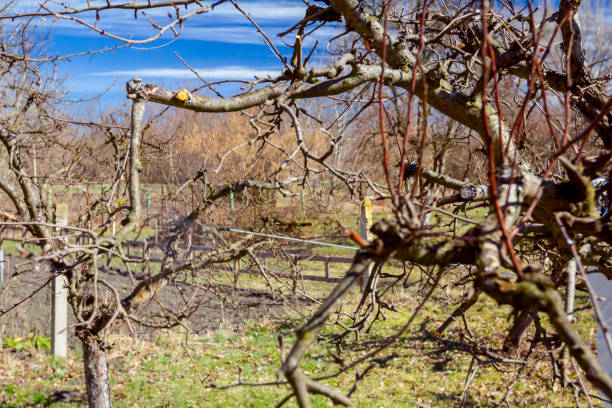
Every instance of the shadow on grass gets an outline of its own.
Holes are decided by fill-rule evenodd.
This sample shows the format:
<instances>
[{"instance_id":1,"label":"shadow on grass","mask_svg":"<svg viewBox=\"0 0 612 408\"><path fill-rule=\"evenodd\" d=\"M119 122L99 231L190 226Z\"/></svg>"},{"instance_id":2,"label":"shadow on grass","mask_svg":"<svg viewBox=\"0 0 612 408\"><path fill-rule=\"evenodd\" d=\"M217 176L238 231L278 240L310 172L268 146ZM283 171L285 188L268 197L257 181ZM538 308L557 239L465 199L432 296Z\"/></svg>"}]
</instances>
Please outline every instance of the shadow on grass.
<instances>
[{"instance_id":1,"label":"shadow on grass","mask_svg":"<svg viewBox=\"0 0 612 408\"><path fill-rule=\"evenodd\" d=\"M85 404L85 396L82 392L75 390L58 390L60 391L55 391L48 396L45 404L43 405L46 407L50 407L56 404L61 403L74 403Z\"/></svg>"}]
</instances>

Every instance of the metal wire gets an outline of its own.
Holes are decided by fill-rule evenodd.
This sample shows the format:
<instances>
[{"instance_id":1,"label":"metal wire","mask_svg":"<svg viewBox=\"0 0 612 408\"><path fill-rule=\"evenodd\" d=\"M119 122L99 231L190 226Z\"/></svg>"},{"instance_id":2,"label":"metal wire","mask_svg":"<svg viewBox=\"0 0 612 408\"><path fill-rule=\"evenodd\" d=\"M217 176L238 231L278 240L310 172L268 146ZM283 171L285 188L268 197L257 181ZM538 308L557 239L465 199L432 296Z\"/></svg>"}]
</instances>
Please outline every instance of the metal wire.
<instances>
[{"instance_id":1,"label":"metal wire","mask_svg":"<svg viewBox=\"0 0 612 408\"><path fill-rule=\"evenodd\" d=\"M301 242L323 246L333 247L353 250L357 250L360 248L351 246L329 243L311 240L297 238L272 234L268 234L250 231L242 230L234 228L228 227L218 227L217 230L220 231L227 231L258 236L267 237L289 241Z\"/></svg>"}]
</instances>

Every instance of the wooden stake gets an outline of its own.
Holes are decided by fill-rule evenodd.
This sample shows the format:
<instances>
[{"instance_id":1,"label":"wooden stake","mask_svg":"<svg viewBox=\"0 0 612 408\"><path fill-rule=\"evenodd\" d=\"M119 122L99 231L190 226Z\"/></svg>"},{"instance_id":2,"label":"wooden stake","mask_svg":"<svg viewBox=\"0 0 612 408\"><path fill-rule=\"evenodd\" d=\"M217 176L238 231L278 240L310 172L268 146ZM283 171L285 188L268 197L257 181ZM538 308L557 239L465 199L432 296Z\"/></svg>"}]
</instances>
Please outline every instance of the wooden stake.
<instances>
[{"instance_id":1,"label":"wooden stake","mask_svg":"<svg viewBox=\"0 0 612 408\"><path fill-rule=\"evenodd\" d=\"M52 350L54 358L65 358L67 354L67 317L68 307L67 300L68 292L67 288L68 284L66 277L63 275L58 275L53 279L52 286L53 297L52 306ZM68 209L66 204L57 204L56 209L56 224L63 225L68 225ZM61 234L61 228L57 228L56 231Z\"/></svg>"},{"instance_id":2,"label":"wooden stake","mask_svg":"<svg viewBox=\"0 0 612 408\"><path fill-rule=\"evenodd\" d=\"M233 191L230 191L230 202L231 220L233 225L235 215L234 214L235 206L234 199L234 195Z\"/></svg>"},{"instance_id":3,"label":"wooden stake","mask_svg":"<svg viewBox=\"0 0 612 408\"><path fill-rule=\"evenodd\" d=\"M370 199L366 198L362 202L360 214L360 235L364 240L369 241L372 239L372 236L369 230L370 230L372 224L371 203ZM371 266L364 271L361 281L362 292L366 290L366 286L371 272Z\"/></svg>"}]
</instances>

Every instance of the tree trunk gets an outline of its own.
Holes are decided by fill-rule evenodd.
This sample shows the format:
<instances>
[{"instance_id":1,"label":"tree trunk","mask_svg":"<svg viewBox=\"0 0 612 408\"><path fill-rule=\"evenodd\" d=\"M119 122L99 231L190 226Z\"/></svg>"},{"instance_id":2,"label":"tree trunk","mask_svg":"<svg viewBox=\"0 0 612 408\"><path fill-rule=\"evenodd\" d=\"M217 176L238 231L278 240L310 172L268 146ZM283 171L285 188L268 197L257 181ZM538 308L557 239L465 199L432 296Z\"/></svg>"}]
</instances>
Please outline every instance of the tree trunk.
<instances>
[{"instance_id":1,"label":"tree trunk","mask_svg":"<svg viewBox=\"0 0 612 408\"><path fill-rule=\"evenodd\" d=\"M511 354L515 354L520 346L522 338L533 321L532 311L530 309L522 310L516 318L513 325L504 341L503 346L503 350Z\"/></svg>"},{"instance_id":2,"label":"tree trunk","mask_svg":"<svg viewBox=\"0 0 612 408\"><path fill-rule=\"evenodd\" d=\"M111 402L106 351L93 333L85 332L81 332L78 336L82 343L83 348L84 366L87 395L88 408L112 408Z\"/></svg>"}]
</instances>

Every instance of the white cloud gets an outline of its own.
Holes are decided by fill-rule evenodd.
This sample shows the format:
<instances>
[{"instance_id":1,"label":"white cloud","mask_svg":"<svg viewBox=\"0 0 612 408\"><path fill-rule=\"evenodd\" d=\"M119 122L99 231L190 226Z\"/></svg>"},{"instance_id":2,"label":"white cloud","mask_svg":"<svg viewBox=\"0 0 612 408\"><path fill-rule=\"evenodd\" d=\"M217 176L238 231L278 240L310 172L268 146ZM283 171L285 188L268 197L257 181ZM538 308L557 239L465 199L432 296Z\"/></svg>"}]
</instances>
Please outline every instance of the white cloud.
<instances>
[{"instance_id":1,"label":"white cloud","mask_svg":"<svg viewBox=\"0 0 612 408\"><path fill-rule=\"evenodd\" d=\"M219 5L203 15L197 15L185 21L182 31L177 24L176 29L181 32L181 37L196 40L233 43L262 44L263 38L250 23L230 2ZM140 15L135 21L133 13L115 9L101 12L99 21L96 21L95 14L90 12L78 15L80 19L101 29L108 33L135 40L148 38L158 33L147 20L152 19L161 27L169 23L168 12L174 19L175 13L172 8L156 8L146 11L147 17ZM283 45L276 34L285 30L304 17L305 5L299 0L289 1L240 1L239 5L260 25L277 46ZM51 28L52 33L81 37L94 37L100 34L74 21L50 17L43 20L44 24ZM19 11L33 7L41 0L19 0L24 2ZM175 38L169 29L160 41ZM74 0L70 6L85 5L84 0ZM198 7L189 6L187 10L181 8L182 16ZM93 0L92 5L105 4L105 0ZM49 5L53 9L60 11L61 7ZM315 37L320 37L320 33L315 33ZM111 3L119 2L111 0Z\"/></svg>"},{"instance_id":2,"label":"white cloud","mask_svg":"<svg viewBox=\"0 0 612 408\"><path fill-rule=\"evenodd\" d=\"M220 42L231 43L256 44L264 44L264 37L256 31L252 26L236 25L232 26L198 26L186 27L180 38L194 40ZM282 45L281 41L276 37L275 32L280 32L281 30L276 31L276 29L272 30L268 29L265 31L277 46Z\"/></svg>"},{"instance_id":3,"label":"white cloud","mask_svg":"<svg viewBox=\"0 0 612 408\"><path fill-rule=\"evenodd\" d=\"M288 19L292 20L304 18L306 7L302 1L298 0L292 0L288 1L238 1L238 5L254 19L277 20L284 20ZM245 19L241 12L233 6L230 2L225 2L209 10L209 13L219 17ZM39 5L44 0L18 0L14 9L18 12L29 12L40 9ZM44 5L57 12L73 8L78 9L87 7L87 1L79 0L73 0L67 3L69 7L62 7L52 3L48 2ZM164 7L154 8L144 11L150 17L163 17L167 19L168 12L175 16L174 7ZM106 15L125 15L131 18L134 12L114 9L114 10L103 11L100 15L101 19ZM181 6L180 11L183 15L199 8L198 4L191 4L186 9ZM91 1L91 6L106 6L107 0L99 0L97 1ZM110 1L111 4L121 4L127 2L124 0L118 1ZM209 5L214 2L201 2L205 5ZM146 0L139 2L146 3Z\"/></svg>"},{"instance_id":4,"label":"white cloud","mask_svg":"<svg viewBox=\"0 0 612 408\"><path fill-rule=\"evenodd\" d=\"M251 24L231 3L227 2L220 5L202 15L193 16L185 21L182 28L177 25L175 29L181 33L179 38L223 43L264 44L264 39ZM174 19L175 13L173 8L163 7L146 10L146 17L139 13L136 21L132 12L114 9L101 12L99 21L96 21L96 14L91 12L80 14L76 16L89 24L94 24L100 29L107 33L134 40L142 40L153 37L158 32L147 19L152 19L161 27L172 21L168 16L168 12ZM262 28L278 48L284 44L275 34L282 32L304 17L306 8L302 0L260 1L249 0L238 3ZM48 17L42 20L42 26L48 28L51 35L61 35L75 37L100 37L99 33L71 20ZM306 48L312 46L317 39L323 41L340 32L340 25L335 24L319 30L307 38L304 44ZM17 0L16 11L24 12L38 8L38 3L45 0ZM157 46L175 38L172 31L168 29L161 38L144 46ZM85 0L74 0L65 3L75 8L88 5ZM191 4L187 9L180 8L182 16L198 8ZM46 3L49 8L60 11L64 8L54 3ZM106 4L106 0L91 0L92 5ZM126 0L110 0L111 4L119 4ZM291 43L294 35L287 35L286 39ZM134 0L145 4L146 0ZM212 4L206 0L203 4Z\"/></svg>"},{"instance_id":5,"label":"white cloud","mask_svg":"<svg viewBox=\"0 0 612 408\"><path fill-rule=\"evenodd\" d=\"M186 26L180 37L184 39L230 43L255 44L264 44L264 38L255 28L249 25L214 26L208 25L209 26L202 25L200 26ZM338 26L327 26L316 31L311 35L307 37L304 46L309 47L313 45L316 40L325 41L342 32L342 28ZM265 26L264 31L277 47L283 46L283 41L275 34L285 31L286 27L276 26ZM294 40L294 36L290 34L284 38L290 43Z\"/></svg>"},{"instance_id":6,"label":"white cloud","mask_svg":"<svg viewBox=\"0 0 612 408\"><path fill-rule=\"evenodd\" d=\"M240 79L251 79L255 76L262 77L279 75L280 71L272 69L255 69L247 67L235 66L224 66L226 67L206 68L194 68L205 80ZM114 77L118 76L137 77L167 78L178 79L197 79L194 73L187 69L159 68L141 68L143 69L125 70L115 70L89 73L90 76L105 77Z\"/></svg>"},{"instance_id":7,"label":"white cloud","mask_svg":"<svg viewBox=\"0 0 612 408\"><path fill-rule=\"evenodd\" d=\"M251 17L257 21L258 19L273 20L293 20L298 21L304 17L306 8L303 3L299 3L256 1L258 2L240 2L238 3L243 10L250 14ZM213 10L210 14L220 17L231 17L246 18L230 3L224 3Z\"/></svg>"}]
</instances>

